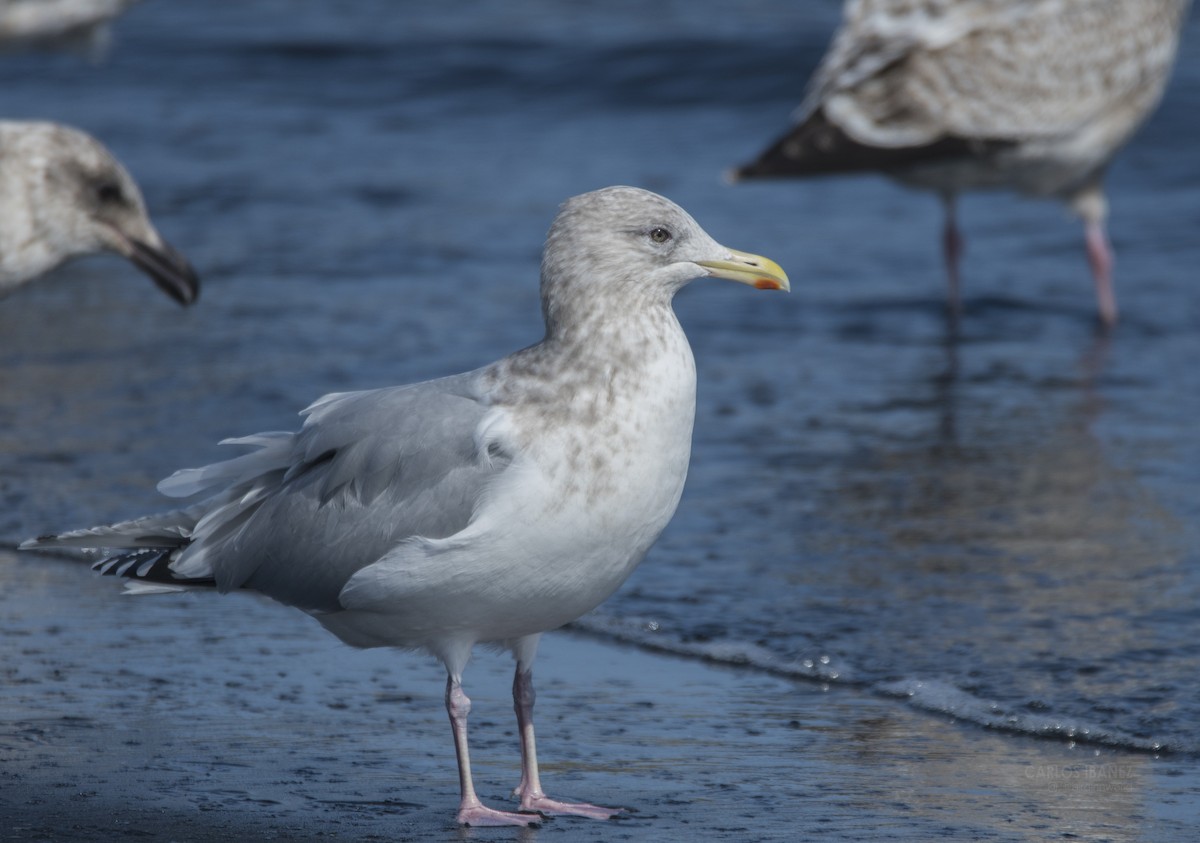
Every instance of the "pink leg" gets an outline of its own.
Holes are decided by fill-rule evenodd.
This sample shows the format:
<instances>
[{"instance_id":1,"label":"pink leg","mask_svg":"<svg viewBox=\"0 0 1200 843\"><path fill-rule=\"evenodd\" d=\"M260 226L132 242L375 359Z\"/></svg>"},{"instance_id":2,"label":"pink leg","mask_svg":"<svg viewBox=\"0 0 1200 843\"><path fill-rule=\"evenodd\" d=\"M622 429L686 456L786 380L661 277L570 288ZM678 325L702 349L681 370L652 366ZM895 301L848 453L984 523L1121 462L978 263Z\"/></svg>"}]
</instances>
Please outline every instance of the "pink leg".
<instances>
[{"instance_id":1,"label":"pink leg","mask_svg":"<svg viewBox=\"0 0 1200 843\"><path fill-rule=\"evenodd\" d=\"M461 687L461 680L451 675L447 680L446 705L452 726L459 771L461 799L456 819L459 824L473 826L506 826L511 825L528 826L540 824L537 816L499 811L489 808L482 804L474 790L469 757L467 734L467 719L471 705Z\"/></svg>"},{"instance_id":2,"label":"pink leg","mask_svg":"<svg viewBox=\"0 0 1200 843\"><path fill-rule=\"evenodd\" d=\"M960 263L966 245L956 222L956 199L951 193L943 197L945 212L945 219L943 231L943 250L948 282L948 304L952 319L957 321L961 314L962 308L960 290Z\"/></svg>"},{"instance_id":3,"label":"pink leg","mask_svg":"<svg viewBox=\"0 0 1200 843\"><path fill-rule=\"evenodd\" d=\"M1098 220L1087 220L1085 224L1085 235L1088 259L1092 270L1100 319L1107 328L1112 328L1117 322L1118 311L1112 277L1112 272L1114 261L1113 254L1107 238L1103 222Z\"/></svg>"},{"instance_id":4,"label":"pink leg","mask_svg":"<svg viewBox=\"0 0 1200 843\"><path fill-rule=\"evenodd\" d=\"M595 819L608 819L620 813L624 809L609 809L585 803L560 802L547 797L542 790L539 776L532 713L536 695L533 687L531 669L523 669L519 662L514 677L513 689L514 707L516 712L521 742L522 772L520 783L513 794L520 798L521 810L550 814L579 816Z\"/></svg>"}]
</instances>

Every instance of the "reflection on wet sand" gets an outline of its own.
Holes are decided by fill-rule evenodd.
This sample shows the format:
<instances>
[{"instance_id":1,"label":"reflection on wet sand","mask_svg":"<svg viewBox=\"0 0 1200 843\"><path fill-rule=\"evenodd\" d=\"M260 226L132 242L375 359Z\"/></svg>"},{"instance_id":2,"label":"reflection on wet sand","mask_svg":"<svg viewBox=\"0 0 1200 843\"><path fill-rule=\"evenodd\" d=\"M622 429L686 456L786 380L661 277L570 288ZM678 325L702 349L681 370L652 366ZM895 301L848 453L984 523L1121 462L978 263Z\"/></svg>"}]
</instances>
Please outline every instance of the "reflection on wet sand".
<instances>
[{"instance_id":1,"label":"reflection on wet sand","mask_svg":"<svg viewBox=\"0 0 1200 843\"><path fill-rule=\"evenodd\" d=\"M1116 842L1143 840L1141 826L1132 819L1143 814L1157 771L1148 756L1082 750L1046 754L1046 746L1026 739L993 734L981 736L971 728L956 728L934 718L915 718L899 712L857 721L843 748L848 751L842 763L865 771L885 769L891 777L877 777L878 791L862 793L856 809L872 812L884 804L888 812L910 824L919 819L949 828L973 823L979 816L1000 816L1008 840L1044 841L1050 836L1088 836L1099 833Z\"/></svg>"},{"instance_id":2,"label":"reflection on wet sand","mask_svg":"<svg viewBox=\"0 0 1200 843\"><path fill-rule=\"evenodd\" d=\"M1158 613L1180 610L1183 549L1179 523L1129 469L1113 462L1093 429L1105 410L1101 380L1105 348L1100 340L1081 357L1076 380L1037 379L1002 363L959 376L957 354L971 355L971 346L953 352L931 379L930 433L899 444L878 444L848 465L827 508L856 528L843 533L863 538L845 552L851 564L846 577L872 580L886 633L908 641L898 647L915 660L898 659L894 670L918 669L918 678L948 679L968 691L1019 713L1061 717L1163 743L1189 742L1159 715L1178 716L1169 676L1198 667L1194 660L1163 662L1160 634L1145 622ZM970 676L942 676L939 653L975 664ZM933 609L934 617L909 615Z\"/></svg>"}]
</instances>

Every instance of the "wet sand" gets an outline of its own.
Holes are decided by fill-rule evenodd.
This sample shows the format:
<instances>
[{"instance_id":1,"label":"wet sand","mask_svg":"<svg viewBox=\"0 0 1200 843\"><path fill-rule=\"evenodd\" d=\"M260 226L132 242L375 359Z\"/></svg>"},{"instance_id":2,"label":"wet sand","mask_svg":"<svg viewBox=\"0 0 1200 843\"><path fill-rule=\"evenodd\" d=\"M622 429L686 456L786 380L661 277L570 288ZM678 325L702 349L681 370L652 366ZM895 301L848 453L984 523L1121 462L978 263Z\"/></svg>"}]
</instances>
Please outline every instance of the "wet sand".
<instances>
[{"instance_id":1,"label":"wet sand","mask_svg":"<svg viewBox=\"0 0 1200 843\"><path fill-rule=\"evenodd\" d=\"M556 817L537 829L457 829L453 823L457 786L439 666L427 655L347 649L301 614L250 595L121 596L119 583L93 575L79 562L0 552L0 671L0 840L498 839L639 840L1194 840L1200 812L1195 800L1196 776L1188 762L1005 735L920 712L857 688L832 688L640 651L564 631L546 636L535 671L540 692L537 716L545 785L552 795L630 807L628 817L605 823ZM477 784L485 801L502 806L519 773L506 657L480 651L467 674Z\"/></svg>"}]
</instances>

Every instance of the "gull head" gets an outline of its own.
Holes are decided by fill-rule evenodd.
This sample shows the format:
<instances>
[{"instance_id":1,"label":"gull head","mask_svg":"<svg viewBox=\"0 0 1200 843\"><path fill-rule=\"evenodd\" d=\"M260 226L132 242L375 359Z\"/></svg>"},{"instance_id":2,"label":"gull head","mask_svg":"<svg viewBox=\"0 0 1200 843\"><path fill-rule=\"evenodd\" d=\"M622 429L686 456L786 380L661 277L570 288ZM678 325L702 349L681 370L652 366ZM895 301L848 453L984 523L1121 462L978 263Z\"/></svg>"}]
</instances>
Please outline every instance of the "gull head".
<instances>
[{"instance_id":1,"label":"gull head","mask_svg":"<svg viewBox=\"0 0 1200 843\"><path fill-rule=\"evenodd\" d=\"M542 262L542 297L548 320L571 300L587 302L589 307L614 298L630 309L640 302L669 303L676 292L693 279L709 276L743 283L761 289L790 290L788 278L778 264L767 258L722 246L704 231L688 213L674 203L650 191L631 187L610 187L567 199L550 229Z\"/></svg>"},{"instance_id":2,"label":"gull head","mask_svg":"<svg viewBox=\"0 0 1200 843\"><path fill-rule=\"evenodd\" d=\"M32 186L37 194L32 206L41 218L39 228L57 262L100 251L109 251L125 257L149 276L169 296L184 306L196 301L199 289L198 277L187 261L162 238L149 219L140 189L125 169L97 140L82 132L60 124L29 124L25 139Z\"/></svg>"}]
</instances>

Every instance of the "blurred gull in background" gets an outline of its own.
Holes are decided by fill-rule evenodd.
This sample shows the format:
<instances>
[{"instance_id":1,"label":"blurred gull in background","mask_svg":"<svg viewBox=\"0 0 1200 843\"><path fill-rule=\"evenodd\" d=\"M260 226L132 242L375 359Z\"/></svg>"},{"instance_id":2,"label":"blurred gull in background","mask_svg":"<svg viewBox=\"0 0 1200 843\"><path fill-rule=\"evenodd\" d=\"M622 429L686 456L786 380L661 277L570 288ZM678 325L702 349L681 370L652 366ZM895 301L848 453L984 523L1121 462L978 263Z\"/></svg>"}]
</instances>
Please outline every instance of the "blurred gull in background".
<instances>
[{"instance_id":1,"label":"blurred gull in background","mask_svg":"<svg viewBox=\"0 0 1200 843\"><path fill-rule=\"evenodd\" d=\"M197 276L184 258L164 241L149 219L139 188L119 162L97 140L78 130L59 124L40 122L0 121L0 297L73 258L105 251L122 255L148 274L163 291L184 306L195 301L199 288Z\"/></svg>"},{"instance_id":2,"label":"blurred gull in background","mask_svg":"<svg viewBox=\"0 0 1200 843\"><path fill-rule=\"evenodd\" d=\"M1102 180L1110 160L1158 104L1169 76L1190 0L848 0L841 27L821 63L796 114L794 127L753 160L730 173L736 179L881 171L908 185L939 192L947 208L943 241L952 313L959 313L959 259L964 245L955 221L955 197L966 189L1008 188L1030 196L1058 198L1082 218L1101 320L1110 327L1118 318L1112 283L1112 254L1105 228L1107 205Z\"/></svg>"},{"instance_id":3,"label":"blurred gull in background","mask_svg":"<svg viewBox=\"0 0 1200 843\"><path fill-rule=\"evenodd\" d=\"M48 48L82 52L94 60L102 59L111 42L110 22L139 0L0 0L0 49Z\"/></svg>"},{"instance_id":4,"label":"blurred gull in background","mask_svg":"<svg viewBox=\"0 0 1200 843\"><path fill-rule=\"evenodd\" d=\"M672 308L673 295L692 279L712 275L766 289L789 289L785 273L770 260L719 246L678 206L648 191L618 186L566 201L551 228L543 255L541 291L545 339L481 369L415 385L325 396L307 409L301 431L268 433L231 441L257 450L222 463L178 472L159 486L167 496L212 495L182 510L105 527L31 540L22 547L105 547L125 550L95 566L104 572L135 578L134 591L161 591L208 584L220 590L252 589L311 614L338 637L353 646L423 648L441 659L447 670L446 700L458 759L461 794L458 822L469 825L529 825L537 817L489 809L475 796L468 753L467 716L471 706L460 682L474 644L489 643L511 649L517 662L513 691L521 742L520 811L607 819L618 810L552 800L541 790L532 722L532 665L541 633L569 622L595 607L621 585L665 527L678 505L690 458L697 381L691 349Z\"/></svg>"}]
</instances>

